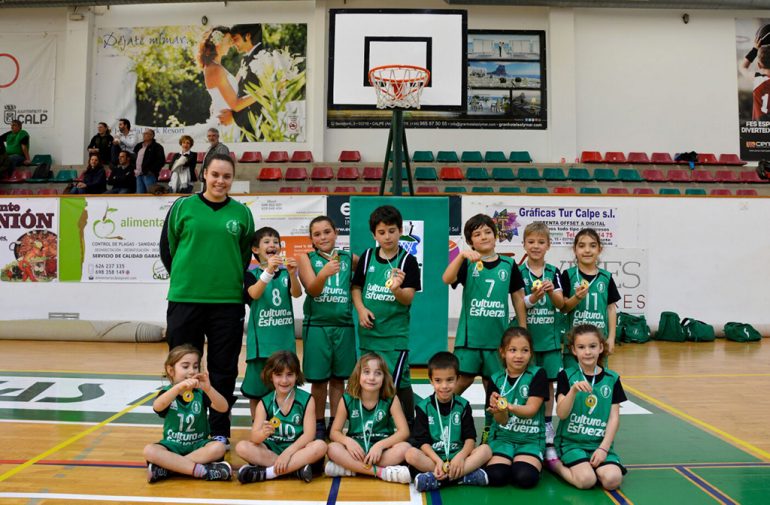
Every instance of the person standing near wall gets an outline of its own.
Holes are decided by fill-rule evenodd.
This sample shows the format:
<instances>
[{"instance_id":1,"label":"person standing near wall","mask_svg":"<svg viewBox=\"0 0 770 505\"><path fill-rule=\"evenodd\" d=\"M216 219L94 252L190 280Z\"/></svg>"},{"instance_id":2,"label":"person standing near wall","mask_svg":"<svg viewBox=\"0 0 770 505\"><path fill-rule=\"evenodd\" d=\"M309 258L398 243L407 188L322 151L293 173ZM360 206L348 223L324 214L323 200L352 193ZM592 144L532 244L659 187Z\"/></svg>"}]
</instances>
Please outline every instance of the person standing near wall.
<instances>
[{"instance_id":1,"label":"person standing near wall","mask_svg":"<svg viewBox=\"0 0 770 505\"><path fill-rule=\"evenodd\" d=\"M230 433L230 412L235 401L233 393L238 372L238 359L242 345L245 308L242 296L244 273L251 259L251 242L255 227L251 212L245 205L227 196L234 177L235 166L230 156L216 154L203 172L206 188L204 192L177 199L167 214L162 231L160 246L161 259L170 275L167 315L167 339L170 349L187 342L203 352L204 342L208 338L207 366L212 386L227 399L230 407L225 414L210 410L209 415L212 437L227 444Z\"/></svg>"}]
</instances>

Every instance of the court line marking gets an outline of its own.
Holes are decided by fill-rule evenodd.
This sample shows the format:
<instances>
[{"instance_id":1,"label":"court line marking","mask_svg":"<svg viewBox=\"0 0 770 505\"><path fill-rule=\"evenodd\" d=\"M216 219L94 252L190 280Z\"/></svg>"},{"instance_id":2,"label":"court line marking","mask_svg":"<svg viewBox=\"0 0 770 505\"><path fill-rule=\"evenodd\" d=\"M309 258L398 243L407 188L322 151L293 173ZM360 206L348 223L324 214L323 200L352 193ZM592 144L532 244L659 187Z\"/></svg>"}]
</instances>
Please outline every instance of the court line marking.
<instances>
[{"instance_id":1,"label":"court line marking","mask_svg":"<svg viewBox=\"0 0 770 505\"><path fill-rule=\"evenodd\" d=\"M733 445L748 452L753 455L765 461L770 461L770 453L759 448L720 429L680 410L664 402L642 392L637 389L624 383L624 388L633 394L657 406L662 409L695 425L707 431L711 431L724 439Z\"/></svg>"},{"instance_id":2,"label":"court line marking","mask_svg":"<svg viewBox=\"0 0 770 505\"><path fill-rule=\"evenodd\" d=\"M695 474L684 467L675 467L674 470L691 482L697 487L705 492L717 501L722 503L725 505L738 505L738 503L715 486L702 477Z\"/></svg>"},{"instance_id":3,"label":"court line marking","mask_svg":"<svg viewBox=\"0 0 770 505\"><path fill-rule=\"evenodd\" d=\"M129 412L158 394L157 390L153 392L117 413L111 416L100 423L89 428L73 436L50 449L30 459L5 473L0 476L0 482L2 482L48 456L55 453L64 448L92 433Z\"/></svg>"},{"instance_id":4,"label":"court line marking","mask_svg":"<svg viewBox=\"0 0 770 505\"><path fill-rule=\"evenodd\" d=\"M719 463L689 463L667 464L630 464L624 465L627 469L643 470L674 469L678 467L683 467L692 469L697 468L770 468L770 463L764 462L721 462Z\"/></svg>"},{"instance_id":5,"label":"court line marking","mask_svg":"<svg viewBox=\"0 0 770 505\"><path fill-rule=\"evenodd\" d=\"M205 498L169 497L149 496L90 495L86 494L48 493L28 493L0 492L0 499L49 499L107 502L169 503L192 504L236 505L274 505L278 503L288 503L274 500L248 500L232 498L223 499ZM345 501L340 503L346 505L382 505L386 502L380 501ZM291 505L321 505L326 502L320 501L291 501ZM415 505L414 499L408 501L401 501L387 502L392 505Z\"/></svg>"},{"instance_id":6,"label":"court line marking","mask_svg":"<svg viewBox=\"0 0 770 505\"><path fill-rule=\"evenodd\" d=\"M624 375L622 379L670 379L693 378L697 379L704 378L730 378L753 377L770 377L770 373L746 373L742 374L738 373L739 374L693 374L671 375Z\"/></svg>"},{"instance_id":7,"label":"court line marking","mask_svg":"<svg viewBox=\"0 0 770 505\"><path fill-rule=\"evenodd\" d=\"M604 491L611 499L616 505L633 505L632 501L618 489L610 491L605 489Z\"/></svg>"},{"instance_id":8,"label":"court line marking","mask_svg":"<svg viewBox=\"0 0 770 505\"><path fill-rule=\"evenodd\" d=\"M329 493L327 500L327 505L335 505L337 498L339 490L341 478L336 476L332 481L330 488Z\"/></svg>"}]
</instances>

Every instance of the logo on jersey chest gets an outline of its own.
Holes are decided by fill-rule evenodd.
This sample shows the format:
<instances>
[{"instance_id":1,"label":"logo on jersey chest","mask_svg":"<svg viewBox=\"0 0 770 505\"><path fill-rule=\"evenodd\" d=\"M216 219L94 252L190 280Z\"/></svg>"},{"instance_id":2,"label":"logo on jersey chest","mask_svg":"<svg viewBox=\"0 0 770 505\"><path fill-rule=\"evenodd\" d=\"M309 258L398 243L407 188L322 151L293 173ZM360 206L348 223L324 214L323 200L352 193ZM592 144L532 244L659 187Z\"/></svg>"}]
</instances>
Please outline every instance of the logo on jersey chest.
<instances>
[{"instance_id":1,"label":"logo on jersey chest","mask_svg":"<svg viewBox=\"0 0 770 505\"><path fill-rule=\"evenodd\" d=\"M600 393L602 397L606 399L609 398L612 392L610 386L605 384L600 389Z\"/></svg>"}]
</instances>

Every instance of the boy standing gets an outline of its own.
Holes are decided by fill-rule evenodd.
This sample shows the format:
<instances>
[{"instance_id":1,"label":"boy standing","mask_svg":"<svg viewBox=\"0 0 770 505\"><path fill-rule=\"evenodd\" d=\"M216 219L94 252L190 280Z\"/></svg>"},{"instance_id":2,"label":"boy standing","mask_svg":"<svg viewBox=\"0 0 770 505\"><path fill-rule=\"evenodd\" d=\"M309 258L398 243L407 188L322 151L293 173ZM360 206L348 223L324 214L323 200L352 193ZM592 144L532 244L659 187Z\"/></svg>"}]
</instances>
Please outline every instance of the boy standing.
<instances>
[{"instance_id":1,"label":"boy standing","mask_svg":"<svg viewBox=\"0 0 770 505\"><path fill-rule=\"evenodd\" d=\"M415 478L415 485L418 492L431 491L450 484L457 484L485 486L488 482L487 475L481 468L492 456L491 450L487 444L475 448L476 433L471 407L467 400L453 393L458 379L459 361L452 353L442 351L434 355L428 362L428 375L434 390L434 394L422 400L417 406L413 432L412 448L407 451L406 458L407 462L420 472Z\"/></svg>"},{"instance_id":2,"label":"boy standing","mask_svg":"<svg viewBox=\"0 0 770 505\"><path fill-rule=\"evenodd\" d=\"M379 354L385 361L393 377L399 399L410 427L414 418L414 404L408 360L409 340L410 307L416 291L421 290L420 271L416 258L400 247L399 242L403 229L403 218L394 206L386 205L373 210L369 220L370 229L379 247L367 249L359 261L352 282L351 298L358 314L359 322L358 330L361 356L369 351Z\"/></svg>"}]
</instances>

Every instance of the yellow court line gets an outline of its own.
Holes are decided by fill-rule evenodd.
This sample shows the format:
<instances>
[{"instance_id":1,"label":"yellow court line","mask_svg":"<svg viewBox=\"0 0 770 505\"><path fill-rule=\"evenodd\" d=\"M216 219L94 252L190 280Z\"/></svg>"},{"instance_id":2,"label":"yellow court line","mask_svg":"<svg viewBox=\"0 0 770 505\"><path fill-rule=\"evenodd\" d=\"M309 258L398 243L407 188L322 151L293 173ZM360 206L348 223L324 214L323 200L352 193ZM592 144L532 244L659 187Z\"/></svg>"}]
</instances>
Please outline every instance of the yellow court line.
<instances>
[{"instance_id":1,"label":"yellow court line","mask_svg":"<svg viewBox=\"0 0 770 505\"><path fill-rule=\"evenodd\" d=\"M697 482L690 477L679 469L673 469L678 473L687 480L691 482L696 487L704 492L715 500L720 504L724 503L721 499L714 494L708 489ZM705 482L714 489L719 492L733 503L737 504L737 502L728 495L718 488L699 475L697 476Z\"/></svg>"},{"instance_id":2,"label":"yellow court line","mask_svg":"<svg viewBox=\"0 0 770 505\"><path fill-rule=\"evenodd\" d=\"M50 455L55 453L115 420L141 405L158 394L157 390L119 412L115 414L96 425L91 427L84 431L66 440L52 448L38 455L8 471L0 476L0 483Z\"/></svg>"},{"instance_id":3,"label":"yellow court line","mask_svg":"<svg viewBox=\"0 0 770 505\"><path fill-rule=\"evenodd\" d=\"M624 389L625 389L647 401L693 424L716 434L736 446L747 451L765 461L770 462L770 453L759 448L720 429L680 410L638 390L624 383Z\"/></svg>"},{"instance_id":4,"label":"yellow court line","mask_svg":"<svg viewBox=\"0 0 770 505\"><path fill-rule=\"evenodd\" d=\"M623 380L630 379L669 379L692 378L700 379L701 378L730 378L753 377L770 377L770 373L749 373L745 374L693 374L671 375L622 375Z\"/></svg>"}]
</instances>

